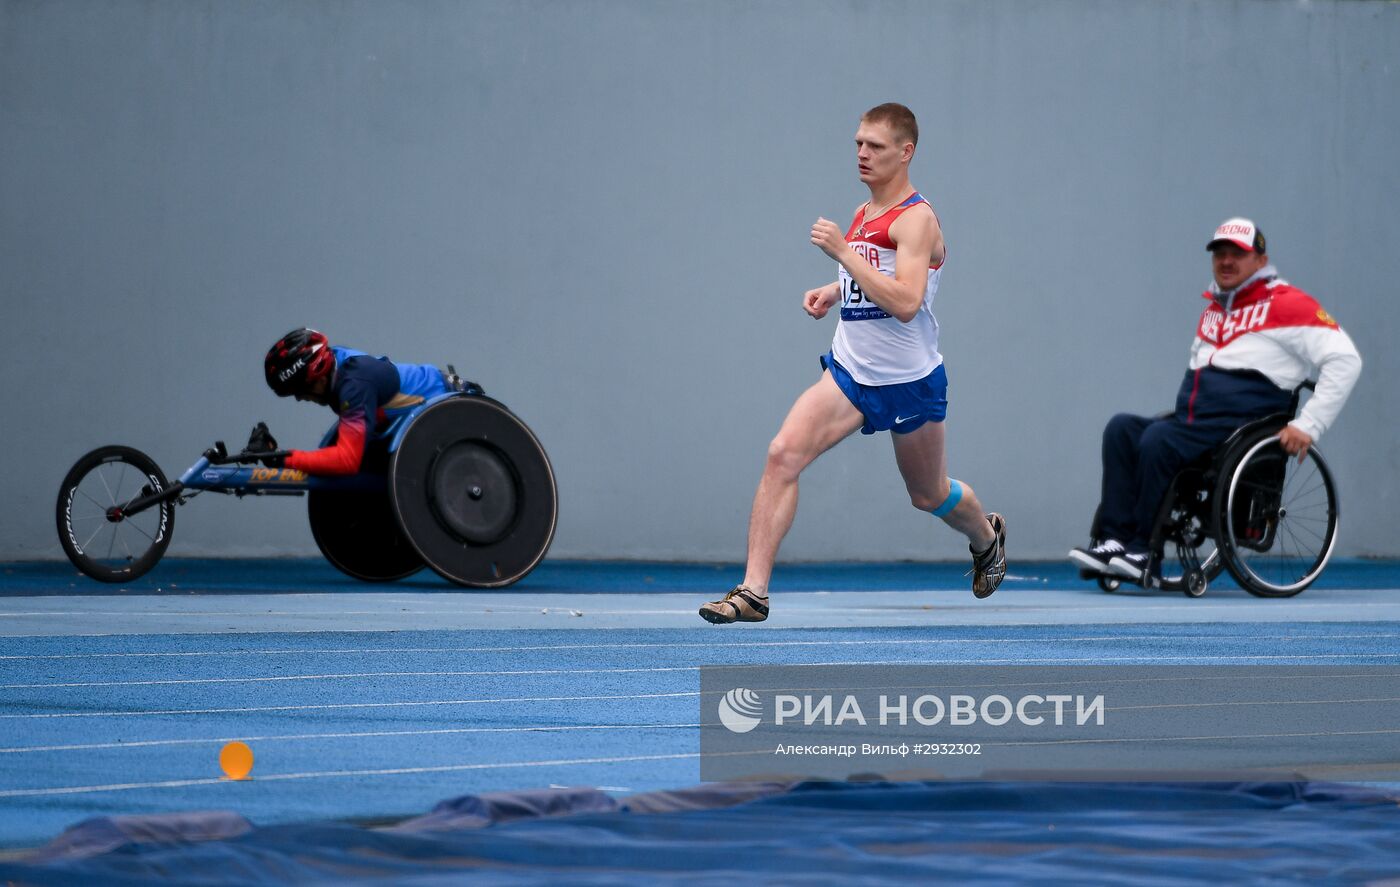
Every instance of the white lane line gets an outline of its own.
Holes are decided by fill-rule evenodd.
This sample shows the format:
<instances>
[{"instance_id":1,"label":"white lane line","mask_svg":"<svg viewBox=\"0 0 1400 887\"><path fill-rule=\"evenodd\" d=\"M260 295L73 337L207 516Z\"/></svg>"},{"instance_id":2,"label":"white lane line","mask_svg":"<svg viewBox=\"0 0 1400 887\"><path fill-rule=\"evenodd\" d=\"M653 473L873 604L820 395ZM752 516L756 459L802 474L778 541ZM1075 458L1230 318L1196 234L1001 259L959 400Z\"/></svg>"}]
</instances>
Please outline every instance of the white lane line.
<instances>
[{"instance_id":1,"label":"white lane line","mask_svg":"<svg viewBox=\"0 0 1400 887\"><path fill-rule=\"evenodd\" d=\"M309 610L252 612L211 609L196 611L166 610L67 610L56 608L52 610L30 611L0 611L0 617L169 617L203 619L327 618L324 613ZM841 615L890 616L905 612L910 615L950 610L970 611L975 605L913 604L886 604L875 606L809 606L789 604L783 607L784 613ZM495 606L488 608L478 604L457 610L404 608L354 611L335 611L334 618L361 616L383 619L410 616L442 616L454 613L482 616L514 616L538 613L538 606ZM1381 609L1395 611L1399 605L1389 601L1309 602L1288 601L1289 611L1325 609L1329 611ZM678 609L598 608L589 603L586 613L591 616L676 616L693 617L694 609L688 606ZM1220 618L1237 613L1258 615L1260 605L1245 601L1205 601L1192 604L1193 611L1208 610L1213 617ZM999 603L974 609L1002 613L1065 613L1066 605L1057 603L1018 605ZM1132 599L1132 612L1184 612L1182 604L1148 604ZM1074 614L1110 613L1122 614L1129 605L1125 604L1076 606L1072 608ZM1394 589L1348 589L1357 593L1393 593ZM580 602L556 605L560 611L581 606ZM321 628L307 631L333 631L337 629ZM104 636L111 633L96 634L75 636ZM23 635L0 635L4 637L27 637ZM806 591L789 594L812 594Z\"/></svg>"},{"instance_id":2,"label":"white lane line","mask_svg":"<svg viewBox=\"0 0 1400 887\"><path fill-rule=\"evenodd\" d=\"M305 772L267 775L241 781L250 783L312 779L399 775L552 766L573 766L650 761L692 759L701 757L698 753L687 753L489 763L478 763L405 768L394 768ZM0 798L21 797L42 797L58 795L227 784L232 785L238 782L224 778L207 778L151 782L59 787L38 789L0 790Z\"/></svg>"},{"instance_id":3,"label":"white lane line","mask_svg":"<svg viewBox=\"0 0 1400 887\"><path fill-rule=\"evenodd\" d=\"M469 631L480 630L482 626L461 626L442 629L412 628L374 628L370 629L321 627L305 629L283 628L272 630L244 630L230 626L218 631L191 630L187 631L133 632L103 632L48 634L0 634L0 640L30 640L48 638L67 640L78 638L122 638L152 636L175 636L204 637L210 635L261 635L265 634L286 635L329 634L362 635L391 633L405 631ZM237 614L220 613L211 615L211 619L230 618ZM530 630L505 628L487 630Z\"/></svg>"},{"instance_id":4,"label":"white lane line","mask_svg":"<svg viewBox=\"0 0 1400 887\"><path fill-rule=\"evenodd\" d=\"M1009 637L772 641L700 643L630 643L539 645L500 647L376 647L248 650L103 652L58 654L24 654L0 655L0 660L47 660L156 657L237 657L261 655L369 655L411 653L472 653L495 654L546 651L649 649L731 649L842 646L875 646L961 644L1021 644L1112 642L1140 642L1249 641L1375 640L1400 638L1400 634L1389 633L1333 634L1286 634L1184 635L1163 633L1154 635L1099 635L1046 638Z\"/></svg>"},{"instance_id":5,"label":"white lane line","mask_svg":"<svg viewBox=\"0 0 1400 887\"><path fill-rule=\"evenodd\" d=\"M1382 697L1378 698L1332 699L1257 700L1231 700L1223 702L1201 702L1169 703L1117 706L1110 706L1108 710L1127 711L1191 708L1210 708L1244 706L1326 705L1335 704L1391 703L1400 702L1400 697Z\"/></svg>"},{"instance_id":6,"label":"white lane line","mask_svg":"<svg viewBox=\"0 0 1400 887\"><path fill-rule=\"evenodd\" d=\"M98 682L80 682L0 685L0 690L99 687L118 687L278 682L289 681L313 681L343 679L349 680L377 678L432 677L453 677L466 676L481 677L557 675L567 676L597 674L654 673L681 671L696 671L701 666L677 666L669 667L606 668L596 669L551 669L484 671L421 671L311 674L246 677L231 677ZM833 665L862 664L858 663L823 663Z\"/></svg>"},{"instance_id":7,"label":"white lane line","mask_svg":"<svg viewBox=\"0 0 1400 887\"><path fill-rule=\"evenodd\" d=\"M931 623L919 615L929 608L889 607L861 612L876 616L898 617L898 621L870 624L831 623L815 622L780 627L776 625L750 629L757 632L782 631L817 631L847 629L934 629L945 628L978 629L986 628L1039 630L1078 627L1082 624L1185 626L1191 627L1215 622L1234 621L1265 625L1295 622L1323 625L1357 622L1393 622L1389 612L1374 620L1349 616L1316 620L1275 618L1262 620L1235 618L1249 615L1249 605L1242 605L1238 613L1224 613L1212 609L1209 619L1197 618L1178 621L1149 619L1132 622L1087 619L1070 621L957 621L946 623ZM543 625L513 625L494 630L487 624L465 624L425 627L417 625L367 628L346 628L324 624L311 628L259 629L230 625L218 630L72 632L54 634L25 633L0 635L0 640L31 641L38 639L121 638L158 636L303 635L380 635L399 632L440 632L453 633L489 630L531 631L551 628ZM685 610L686 624L618 625L571 626L569 630L623 631L682 630L689 627L691 610ZM1364 607L1381 607L1400 614L1400 604L1329 605L1329 612ZM238 613L210 613L210 620L238 618ZM1063 614L1065 607L1045 607L1044 612ZM1011 608L985 608L1003 615L1011 613ZM834 610L813 609L806 611L834 614ZM624 616L638 611L620 611L612 615ZM955 607L948 610L971 611L972 607ZM54 613L53 616L78 615ZM587 615L598 615L596 610Z\"/></svg>"},{"instance_id":8,"label":"white lane line","mask_svg":"<svg viewBox=\"0 0 1400 887\"><path fill-rule=\"evenodd\" d=\"M56 609L45 611L0 611L0 617L52 617L56 616L190 618L209 619L232 618L326 618L327 614L305 610L283 611L265 610L259 611L215 609L194 611L184 610L76 610L64 611ZM429 610L385 609L360 611L346 610L336 610L331 614L334 618L349 617L374 617L379 618L420 615L444 616L452 611ZM455 611L464 614L481 614L490 615L492 611L472 608ZM497 611L504 615L519 615L523 613L538 612L539 607L508 613L503 610ZM655 611L673 613L678 611Z\"/></svg>"},{"instance_id":9,"label":"white lane line","mask_svg":"<svg viewBox=\"0 0 1400 887\"><path fill-rule=\"evenodd\" d=\"M528 725L516 727L486 727L380 731L325 732L293 734L245 735L223 737L125 741L121 742L12 747L0 747L0 754L121 749L195 745L221 745L233 741L255 742L298 741L329 739L474 734L510 734L521 733L668 729L690 729L702 727L697 723L648 723L642 724L569 725ZM1400 697L1351 699L1230 701L1221 703L1200 702L1121 706L1110 706L1107 710L1122 711L1255 705L1351 704L1400 702ZM1372 733L1396 733L1398 730L1362 731Z\"/></svg>"},{"instance_id":10,"label":"white lane line","mask_svg":"<svg viewBox=\"0 0 1400 887\"><path fill-rule=\"evenodd\" d=\"M667 724L651 723L646 724L568 725L531 725L516 727L450 728L415 730L307 733L300 734L244 735L227 737L129 741L119 742L40 746L8 747L0 748L0 754L140 748L188 745L222 745L232 741L254 742L299 741L350 738L474 734L630 730L700 728L699 723L683 723Z\"/></svg>"},{"instance_id":11,"label":"white lane line","mask_svg":"<svg viewBox=\"0 0 1400 887\"><path fill-rule=\"evenodd\" d=\"M1340 664L1358 664L1350 660L1365 659L1400 659L1400 653L1348 653L1344 654L1139 657L1070 657L986 659L962 659L954 661L922 660L881 660L784 664L783 668L846 667L851 666L974 665L1079 664L1102 665L1114 663L1151 664L1166 662L1193 663L1208 665L1234 661L1250 664L1271 664L1276 661L1348 660ZM670 693L587 696L525 697L502 699L435 700L379 703L356 703L204 709L143 710L87 712L0 713L0 720L59 718L232 713L267 711L307 711L314 710L524 702L635 699L699 695L695 693ZM765 669L775 667L770 663L732 664L718 667ZM700 666L680 668L627 670L636 672L659 671L699 671ZM560 675L580 674L584 672L561 671Z\"/></svg>"},{"instance_id":12,"label":"white lane line","mask_svg":"<svg viewBox=\"0 0 1400 887\"><path fill-rule=\"evenodd\" d=\"M113 611L56 609L45 611L0 611L0 617L89 617L94 616L220 619L225 618L283 618L288 617L326 619L328 614L309 610L287 611L235 611L214 609L197 611L144 611L122 610ZM361 611L334 610L333 618L352 617L401 618L405 616L429 616L440 617L457 613L465 615L492 615L513 616L534 614L545 615L539 606L482 608L478 606L452 610L433 609L419 610L405 608ZM609 615L693 615L693 608L679 609L639 609L599 610L590 608L588 612ZM576 605L555 605L560 617L568 608L578 609ZM834 612L833 608L811 608L811 612ZM868 612L878 612L885 608L872 608Z\"/></svg>"},{"instance_id":13,"label":"white lane line","mask_svg":"<svg viewBox=\"0 0 1400 887\"><path fill-rule=\"evenodd\" d=\"M1098 738L1047 740L1008 741L989 744L1000 746L1039 746L1089 744L1149 743L1276 738L1301 738L1327 736L1389 735L1400 733L1400 729L1379 729L1375 730L1335 730L1323 731L1230 735L1114 738ZM1372 765L1358 764L1352 766L1396 766L1391 762L1376 762Z\"/></svg>"},{"instance_id":14,"label":"white lane line","mask_svg":"<svg viewBox=\"0 0 1400 887\"><path fill-rule=\"evenodd\" d=\"M200 714L234 714L275 711L308 711L439 706L482 704L557 702L669 698L700 696L697 691L685 692L581 696L556 696L439 700L360 703L315 704L224 708L79 712L63 712L12 714L0 714L0 719L10 720L91 717L121 717Z\"/></svg>"},{"instance_id":15,"label":"white lane line","mask_svg":"<svg viewBox=\"0 0 1400 887\"><path fill-rule=\"evenodd\" d=\"M822 667L876 665L941 665L949 662L927 659L912 660L870 660L785 663L779 666L772 663L733 663L680 666L462 671L400 671L174 679L0 685L1 690L227 684L338 680L358 680L380 678L461 677L570 676L616 674L643 674L697 671L704 667L760 668L767 667ZM964 659L959 661L967 664L1082 663L1203 661L1274 659L1301 660L1348 658L1400 658L1400 653L1328 653L1324 654L1257 654L1232 656L1216 655L1179 656L1065 657L994 659Z\"/></svg>"}]
</instances>

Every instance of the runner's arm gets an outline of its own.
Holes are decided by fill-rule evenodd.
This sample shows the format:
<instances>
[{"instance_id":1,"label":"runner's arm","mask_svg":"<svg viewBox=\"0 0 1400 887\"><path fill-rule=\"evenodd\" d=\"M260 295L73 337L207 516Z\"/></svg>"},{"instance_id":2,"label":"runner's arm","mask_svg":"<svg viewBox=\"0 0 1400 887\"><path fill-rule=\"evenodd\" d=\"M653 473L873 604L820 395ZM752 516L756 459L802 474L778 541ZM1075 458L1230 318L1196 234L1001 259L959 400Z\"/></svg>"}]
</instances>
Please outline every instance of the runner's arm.
<instances>
[{"instance_id":1,"label":"runner's arm","mask_svg":"<svg viewBox=\"0 0 1400 887\"><path fill-rule=\"evenodd\" d=\"M843 266L868 299L903 323L911 322L922 306L927 286L927 275L936 254L941 260L944 250L941 229L930 207L919 205L902 214L889 228L890 239L896 246L896 273L892 278L882 274L850 248L838 226L826 219L819 219L812 229L812 242Z\"/></svg>"}]
</instances>

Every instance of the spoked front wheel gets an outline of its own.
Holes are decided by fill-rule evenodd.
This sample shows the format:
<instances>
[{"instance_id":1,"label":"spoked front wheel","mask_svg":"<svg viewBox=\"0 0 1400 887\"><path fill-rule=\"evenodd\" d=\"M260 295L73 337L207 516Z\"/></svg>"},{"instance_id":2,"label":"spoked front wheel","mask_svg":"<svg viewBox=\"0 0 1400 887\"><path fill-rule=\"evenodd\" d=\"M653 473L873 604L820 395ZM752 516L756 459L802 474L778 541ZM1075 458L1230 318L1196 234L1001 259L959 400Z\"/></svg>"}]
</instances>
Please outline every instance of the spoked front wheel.
<instances>
[{"instance_id":1,"label":"spoked front wheel","mask_svg":"<svg viewBox=\"0 0 1400 887\"><path fill-rule=\"evenodd\" d=\"M142 452L125 446L106 446L84 455L70 470L62 483L57 501L56 518L60 542L69 560L83 573L100 581L114 583L128 582L148 572L160 560L169 545L174 521L174 501L166 499L131 515L125 510L132 501L165 490L169 484L157 464Z\"/></svg>"}]
</instances>

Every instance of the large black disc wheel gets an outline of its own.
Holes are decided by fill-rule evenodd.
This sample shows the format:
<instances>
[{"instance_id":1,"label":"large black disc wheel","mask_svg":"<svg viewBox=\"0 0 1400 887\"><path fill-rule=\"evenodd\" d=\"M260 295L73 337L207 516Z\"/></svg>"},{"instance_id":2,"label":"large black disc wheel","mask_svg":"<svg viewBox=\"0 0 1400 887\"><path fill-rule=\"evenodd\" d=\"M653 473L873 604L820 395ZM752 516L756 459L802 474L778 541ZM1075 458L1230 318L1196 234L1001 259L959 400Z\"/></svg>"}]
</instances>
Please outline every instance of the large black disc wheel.
<instances>
[{"instance_id":1,"label":"large black disc wheel","mask_svg":"<svg viewBox=\"0 0 1400 887\"><path fill-rule=\"evenodd\" d=\"M528 427L500 403L481 396L459 396L433 404L412 420L390 462L389 495L402 530L424 561L441 576L463 586L488 588L508 586L528 574L543 558L553 538L557 519L557 488L547 454Z\"/></svg>"},{"instance_id":2,"label":"large black disc wheel","mask_svg":"<svg viewBox=\"0 0 1400 887\"><path fill-rule=\"evenodd\" d=\"M1330 558L1336 539L1338 510L1335 486L1330 470L1316 449L1310 447L1301 462L1281 449L1276 430L1263 429L1237 444L1238 455L1231 457L1220 473L1215 497L1214 534L1227 570L1251 594L1262 597L1290 597L1303 591L1320 575Z\"/></svg>"},{"instance_id":3,"label":"large black disc wheel","mask_svg":"<svg viewBox=\"0 0 1400 887\"><path fill-rule=\"evenodd\" d=\"M156 565L168 547L173 529L175 503L168 499L129 515L125 509L132 501L167 489L169 483L156 463L140 451L125 446L107 446L91 451L76 462L61 484L56 507L57 530L63 550L74 566L90 577L108 583L123 583L139 578Z\"/></svg>"},{"instance_id":4,"label":"large black disc wheel","mask_svg":"<svg viewBox=\"0 0 1400 887\"><path fill-rule=\"evenodd\" d=\"M422 569L425 563L400 529L387 493L313 489L308 492L308 515L313 537L321 552L332 565L349 576L368 582L388 582L408 577Z\"/></svg>"}]
</instances>

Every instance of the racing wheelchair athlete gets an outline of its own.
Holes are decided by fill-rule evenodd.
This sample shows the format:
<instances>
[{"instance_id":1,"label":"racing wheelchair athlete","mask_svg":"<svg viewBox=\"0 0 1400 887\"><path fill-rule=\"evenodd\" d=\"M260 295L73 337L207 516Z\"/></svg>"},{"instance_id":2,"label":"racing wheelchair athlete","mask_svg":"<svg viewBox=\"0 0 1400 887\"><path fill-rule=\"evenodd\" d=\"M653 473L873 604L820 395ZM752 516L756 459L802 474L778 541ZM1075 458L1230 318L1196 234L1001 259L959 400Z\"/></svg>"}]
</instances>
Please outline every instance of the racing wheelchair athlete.
<instances>
[{"instance_id":1,"label":"racing wheelchair athlete","mask_svg":"<svg viewBox=\"0 0 1400 887\"><path fill-rule=\"evenodd\" d=\"M275 393L328 406L339 416L316 450L281 450L263 422L256 425L244 450L231 456L219 441L172 485L150 457L126 446L101 447L78 460L61 485L57 506L58 532L66 555L82 572L101 581L126 582L153 568L169 545L176 506L205 491L244 495L307 495L310 526L318 549L341 571L365 581L390 581L411 575L426 565L452 582L469 587L502 587L521 579L545 557L557 523L557 489L548 456L528 426L476 385L430 365L402 364L330 343L322 333L301 327L280 338L264 361L265 380Z\"/></svg>"},{"instance_id":2,"label":"racing wheelchair athlete","mask_svg":"<svg viewBox=\"0 0 1400 887\"><path fill-rule=\"evenodd\" d=\"M1068 555L1086 578L1095 578L1106 591L1123 581L1200 596L1224 568L1251 594L1269 597L1291 596L1304 590L1323 571L1336 539L1337 497L1331 473L1314 444L1338 416L1360 373L1362 361L1350 338L1311 296L1282 280L1267 257L1265 237L1251 220L1233 217L1220 225L1209 242L1213 279L1190 351L1190 361L1172 413L1152 418L1119 413L1110 420L1103 434L1103 487L1088 546L1073 549ZM1166 558L1168 543L1175 546L1179 569ZM1307 387L1315 392L1299 409L1301 391Z\"/></svg>"}]
</instances>

